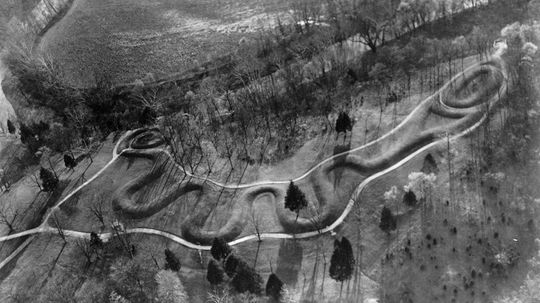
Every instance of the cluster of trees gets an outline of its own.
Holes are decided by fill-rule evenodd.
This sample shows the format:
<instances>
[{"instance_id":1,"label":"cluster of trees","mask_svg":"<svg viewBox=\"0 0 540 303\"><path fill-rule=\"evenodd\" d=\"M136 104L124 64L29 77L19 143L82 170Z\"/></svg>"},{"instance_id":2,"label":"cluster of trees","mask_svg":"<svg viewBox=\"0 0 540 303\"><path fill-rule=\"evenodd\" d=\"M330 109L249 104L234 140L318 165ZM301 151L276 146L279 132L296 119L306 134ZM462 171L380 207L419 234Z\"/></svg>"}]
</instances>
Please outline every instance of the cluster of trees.
<instances>
[{"instance_id":1,"label":"cluster of trees","mask_svg":"<svg viewBox=\"0 0 540 303\"><path fill-rule=\"evenodd\" d=\"M379 226L380 229L388 233L389 233L397 228L397 219L390 208L386 206L384 206L381 211ZM410 188L406 187L405 193L403 195L402 202L409 207L413 207L417 205L417 198L415 192ZM397 188L393 187L396 195L397 193Z\"/></svg>"},{"instance_id":2,"label":"cluster of trees","mask_svg":"<svg viewBox=\"0 0 540 303\"><path fill-rule=\"evenodd\" d=\"M329 23L333 29L335 41L340 41L348 37L354 37L359 42L365 45L374 53L378 51L380 46L385 44L389 39L398 39L407 34L412 33L424 25L439 19L451 21L454 15L461 12L465 9L474 9L482 5L482 1L472 1L452 0L446 1L424 0L403 0L399 2L394 1L360 0L347 1L333 0L326 5Z\"/></svg>"},{"instance_id":3,"label":"cluster of trees","mask_svg":"<svg viewBox=\"0 0 540 303\"><path fill-rule=\"evenodd\" d=\"M35 51L24 42L25 38L17 42L11 42L4 58L4 62L16 78L17 90L22 94L30 108L38 108L42 111L52 112L54 121L41 122L30 125L20 124L21 140L35 150L46 143L56 145L54 149L62 151L70 148L71 144L79 144L91 137L104 137L113 131L122 130L139 127L153 122L155 115L150 106L133 91L126 92L116 88L106 79L98 79L94 86L89 88L80 88L70 84L65 78L58 64L47 56ZM49 129L53 123L57 124L55 131Z\"/></svg>"},{"instance_id":4,"label":"cluster of trees","mask_svg":"<svg viewBox=\"0 0 540 303\"><path fill-rule=\"evenodd\" d=\"M211 254L213 258L209 261L207 269L207 279L212 286L216 287L222 284L225 280L225 273L229 278L230 284L236 292L241 293L248 292L257 295L262 294L262 278L257 274L255 270L239 257L234 254L227 242L220 238L215 238L211 248ZM275 301L279 301L282 294L283 287L283 283L276 274L272 273L269 277L266 286L266 295Z\"/></svg>"},{"instance_id":5,"label":"cluster of trees","mask_svg":"<svg viewBox=\"0 0 540 303\"><path fill-rule=\"evenodd\" d=\"M211 248L211 254L213 258L209 261L207 269L207 279L212 286L216 287L222 284L228 276L232 287L239 293L248 292L258 295L262 293L262 279L255 271L240 258L236 256L230 246L222 238L215 238ZM351 244L346 237L334 240L334 248L330 262L329 274L331 278L341 283L350 279L353 275L356 262ZM265 289L266 295L274 302L278 302L284 295L285 284L275 273L271 273L267 281Z\"/></svg>"}]
</instances>

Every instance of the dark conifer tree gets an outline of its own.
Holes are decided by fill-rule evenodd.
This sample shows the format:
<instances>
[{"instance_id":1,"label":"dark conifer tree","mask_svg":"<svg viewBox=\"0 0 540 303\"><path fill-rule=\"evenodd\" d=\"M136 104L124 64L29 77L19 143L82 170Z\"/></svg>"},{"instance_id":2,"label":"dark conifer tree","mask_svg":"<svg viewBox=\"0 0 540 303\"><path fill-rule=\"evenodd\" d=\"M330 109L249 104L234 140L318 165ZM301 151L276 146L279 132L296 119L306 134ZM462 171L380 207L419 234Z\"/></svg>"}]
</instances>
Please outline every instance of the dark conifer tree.
<instances>
[{"instance_id":1,"label":"dark conifer tree","mask_svg":"<svg viewBox=\"0 0 540 303\"><path fill-rule=\"evenodd\" d=\"M7 125L8 131L10 134L14 134L16 130L15 126L14 125L11 120L8 119L7 121Z\"/></svg>"},{"instance_id":2,"label":"dark conifer tree","mask_svg":"<svg viewBox=\"0 0 540 303\"><path fill-rule=\"evenodd\" d=\"M229 277L233 277L235 274L240 263L244 262L243 261L239 259L239 258L232 254L230 254L225 260L224 265L224 269L226 273Z\"/></svg>"},{"instance_id":3,"label":"dark conifer tree","mask_svg":"<svg viewBox=\"0 0 540 303\"><path fill-rule=\"evenodd\" d=\"M42 167L41 166L40 173L40 178L42 182L42 187L43 191L47 192L51 192L55 190L57 186L59 181L53 172Z\"/></svg>"},{"instance_id":4,"label":"dark conifer tree","mask_svg":"<svg viewBox=\"0 0 540 303\"><path fill-rule=\"evenodd\" d=\"M424 158L424 162L421 171L422 172L426 174L432 174L430 173L436 174L440 171L439 170L437 166L437 163L434 158L431 154L429 154Z\"/></svg>"},{"instance_id":5,"label":"dark conifer tree","mask_svg":"<svg viewBox=\"0 0 540 303\"><path fill-rule=\"evenodd\" d=\"M331 258L331 262L329 270L330 277L338 282L342 282L351 278L354 271L354 267L355 261L353 252L352 247L350 243L347 238L343 237L341 241L335 240L334 243L334 251Z\"/></svg>"},{"instance_id":6,"label":"dark conifer tree","mask_svg":"<svg viewBox=\"0 0 540 303\"><path fill-rule=\"evenodd\" d=\"M216 260L212 259L211 259L208 264L207 273L207 279L210 283L210 284L214 286L218 285L223 282L224 276L224 272L220 265Z\"/></svg>"},{"instance_id":7,"label":"dark conifer tree","mask_svg":"<svg viewBox=\"0 0 540 303\"><path fill-rule=\"evenodd\" d=\"M169 269L173 271L179 271L181 267L180 261L172 251L168 249L165 249L164 254L165 252L165 261L166 259L165 269Z\"/></svg>"},{"instance_id":8,"label":"dark conifer tree","mask_svg":"<svg viewBox=\"0 0 540 303\"><path fill-rule=\"evenodd\" d=\"M337 133L339 133L349 131L353 130L352 129L352 122L348 114L344 112L340 112L336 121L336 125L335 128Z\"/></svg>"},{"instance_id":9,"label":"dark conifer tree","mask_svg":"<svg viewBox=\"0 0 540 303\"><path fill-rule=\"evenodd\" d=\"M291 181L287 190L285 198L285 207L297 214L296 219L298 219L299 213L301 209L307 207L308 203L303 192Z\"/></svg>"},{"instance_id":10,"label":"dark conifer tree","mask_svg":"<svg viewBox=\"0 0 540 303\"><path fill-rule=\"evenodd\" d=\"M214 259L219 260L217 261L227 258L232 251L231 247L228 244L225 240L219 237L215 238L214 239L210 251Z\"/></svg>"},{"instance_id":11,"label":"dark conifer tree","mask_svg":"<svg viewBox=\"0 0 540 303\"><path fill-rule=\"evenodd\" d=\"M73 169L77 164L76 160L70 155L66 154L64 154L64 163L66 167L66 168Z\"/></svg>"},{"instance_id":12,"label":"dark conifer tree","mask_svg":"<svg viewBox=\"0 0 540 303\"><path fill-rule=\"evenodd\" d=\"M283 283L275 273L272 273L269 277L266 286L266 295L278 303L281 297L283 287Z\"/></svg>"},{"instance_id":13,"label":"dark conifer tree","mask_svg":"<svg viewBox=\"0 0 540 303\"><path fill-rule=\"evenodd\" d=\"M91 232L90 237L90 246L93 247L98 247L96 248L102 247L103 243L103 242L99 236L94 232Z\"/></svg>"},{"instance_id":14,"label":"dark conifer tree","mask_svg":"<svg viewBox=\"0 0 540 303\"><path fill-rule=\"evenodd\" d=\"M256 273L254 269L249 266L244 262L240 262L236 269L236 273L233 278L231 282L232 285L235 290L240 293L247 292L245 291L255 294L260 294L262 290L262 286L263 282L259 274Z\"/></svg>"},{"instance_id":15,"label":"dark conifer tree","mask_svg":"<svg viewBox=\"0 0 540 303\"><path fill-rule=\"evenodd\" d=\"M403 198L403 203L404 203L409 206L413 206L416 205L417 201L416 195L414 193L410 188L404 195Z\"/></svg>"},{"instance_id":16,"label":"dark conifer tree","mask_svg":"<svg viewBox=\"0 0 540 303\"><path fill-rule=\"evenodd\" d=\"M383 231L388 232L389 232L396 229L397 225L397 224L396 220L390 209L384 206L381 213L381 217L379 226Z\"/></svg>"},{"instance_id":17,"label":"dark conifer tree","mask_svg":"<svg viewBox=\"0 0 540 303\"><path fill-rule=\"evenodd\" d=\"M344 112L343 115L343 121L344 129L347 131L352 131L352 122L348 114Z\"/></svg>"},{"instance_id":18,"label":"dark conifer tree","mask_svg":"<svg viewBox=\"0 0 540 303\"><path fill-rule=\"evenodd\" d=\"M341 111L341 114L340 112L336 121L335 129L338 134L342 132L345 132L343 117L343 113Z\"/></svg>"},{"instance_id":19,"label":"dark conifer tree","mask_svg":"<svg viewBox=\"0 0 540 303\"><path fill-rule=\"evenodd\" d=\"M31 138L33 138L34 135L31 129L23 123L21 123L20 126L20 139L23 144L27 144Z\"/></svg>"}]
</instances>

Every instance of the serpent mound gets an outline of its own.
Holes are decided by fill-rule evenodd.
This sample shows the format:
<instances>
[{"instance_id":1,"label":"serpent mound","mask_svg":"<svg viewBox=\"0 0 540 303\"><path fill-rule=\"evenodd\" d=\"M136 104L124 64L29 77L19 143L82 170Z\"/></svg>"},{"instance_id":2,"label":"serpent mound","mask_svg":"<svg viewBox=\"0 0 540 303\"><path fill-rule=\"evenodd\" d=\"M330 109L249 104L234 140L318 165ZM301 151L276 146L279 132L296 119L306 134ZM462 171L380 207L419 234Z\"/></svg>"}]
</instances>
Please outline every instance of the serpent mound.
<instances>
[{"instance_id":1,"label":"serpent mound","mask_svg":"<svg viewBox=\"0 0 540 303\"><path fill-rule=\"evenodd\" d=\"M307 238L336 228L347 215L362 190L370 181L399 167L411 159L438 144L446 134L451 134L456 138L465 135L482 123L486 116L505 95L509 85L504 64L496 59L472 67L457 75L436 93L423 101L401 124L384 136L366 145L337 154L321 162L299 177L284 176L284 180L259 182L248 184L225 184L192 175L183 171L179 165L174 163L164 144L163 136L155 129L135 131L119 145L126 147L122 151L122 156L133 158L141 157L152 160L155 167L175 166L175 182L161 193L144 200L136 197L164 173L171 174L169 170L153 170L131 181L116 192L113 204L114 210L133 218L141 218L153 215L171 203L182 203L180 197L196 190L202 202L187 218L182 218L181 233L184 239L195 244L209 244L214 237L222 237L228 241L239 242L255 238L246 234L249 212L258 198L263 196L273 203L274 210L266 208L267 216L276 215L278 219L277 226L271 231L263 231L261 237L278 238ZM310 205L298 215L284 207L284 200L287 183L292 178L306 195ZM208 227L208 217L221 215L211 205L223 193L231 200L228 204L231 209L221 214L223 225Z\"/></svg>"}]
</instances>

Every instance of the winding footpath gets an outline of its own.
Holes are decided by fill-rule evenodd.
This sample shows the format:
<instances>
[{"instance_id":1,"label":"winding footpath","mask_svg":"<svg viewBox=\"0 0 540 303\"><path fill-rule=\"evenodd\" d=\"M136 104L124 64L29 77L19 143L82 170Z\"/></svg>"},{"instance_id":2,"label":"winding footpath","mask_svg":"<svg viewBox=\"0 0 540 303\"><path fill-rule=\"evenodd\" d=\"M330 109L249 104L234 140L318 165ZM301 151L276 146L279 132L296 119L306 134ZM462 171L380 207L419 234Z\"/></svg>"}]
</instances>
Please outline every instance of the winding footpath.
<instances>
[{"instance_id":1,"label":"winding footpath","mask_svg":"<svg viewBox=\"0 0 540 303\"><path fill-rule=\"evenodd\" d=\"M341 215L331 224L322 229L300 233L265 233L248 235L229 242L231 246L250 241L255 241L259 239L303 239L318 236L325 233L332 233L346 218L352 210L357 198L370 182L401 167L410 160L427 150L448 140L444 137L428 144L409 154L389 167L366 178L355 190ZM137 151L130 146L120 151L120 146L133 131L128 131L120 138L113 149L111 160L94 175L58 202L48 213L40 226L29 230L1 237L0 242L43 233L59 233L56 228L50 227L47 223L51 215L66 201L102 174L125 152ZM415 117L421 109L422 101L399 125L383 136L369 143L327 158L318 163L301 175L292 180L296 182L303 179L325 164L338 158L373 145L397 132L409 121ZM191 249L204 250L209 250L210 246L193 243L175 234L152 228L132 228L126 230L126 233L156 235L164 237ZM230 189L243 189L258 186L282 184L287 184L291 180L264 181L242 184L226 184L187 172L178 163L174 163L187 175L221 188ZM478 65L474 65L455 76L429 98L437 97L438 102L443 108L448 106L439 96L460 77L472 69L480 67ZM452 136L450 140L454 141L474 131L486 120L488 114L486 112L475 124L463 131ZM33 237L30 237L7 258L0 263L0 270L13 259L29 244ZM76 238L89 238L91 233L68 230L63 230L64 235ZM507 71L503 67L501 72L504 77L499 91L506 91L508 87ZM504 50L502 46L494 55L494 60L502 61L500 57ZM110 233L103 233L99 235L104 241L108 241L114 234ZM173 159L174 159L168 150L159 149Z\"/></svg>"}]
</instances>

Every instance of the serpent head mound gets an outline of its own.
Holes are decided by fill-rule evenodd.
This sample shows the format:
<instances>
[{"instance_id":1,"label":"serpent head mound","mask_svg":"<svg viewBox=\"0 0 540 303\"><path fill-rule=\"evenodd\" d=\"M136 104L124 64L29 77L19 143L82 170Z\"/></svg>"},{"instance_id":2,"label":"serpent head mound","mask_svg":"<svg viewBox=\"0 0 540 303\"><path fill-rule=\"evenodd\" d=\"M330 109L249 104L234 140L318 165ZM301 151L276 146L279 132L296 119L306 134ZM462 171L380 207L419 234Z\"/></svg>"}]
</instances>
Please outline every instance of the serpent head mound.
<instances>
[{"instance_id":1,"label":"serpent head mound","mask_svg":"<svg viewBox=\"0 0 540 303\"><path fill-rule=\"evenodd\" d=\"M474 113L484 113L487 111L505 95L508 86L504 64L496 60L492 60L469 68L447 83L441 90L437 102L433 102L431 108L432 112L442 117L451 118L461 118Z\"/></svg>"},{"instance_id":2,"label":"serpent head mound","mask_svg":"<svg viewBox=\"0 0 540 303\"><path fill-rule=\"evenodd\" d=\"M130 147L133 149L144 149L155 148L160 146L164 144L165 142L163 135L159 131L155 129L151 129L147 130L145 130L133 136L130 143Z\"/></svg>"}]
</instances>

